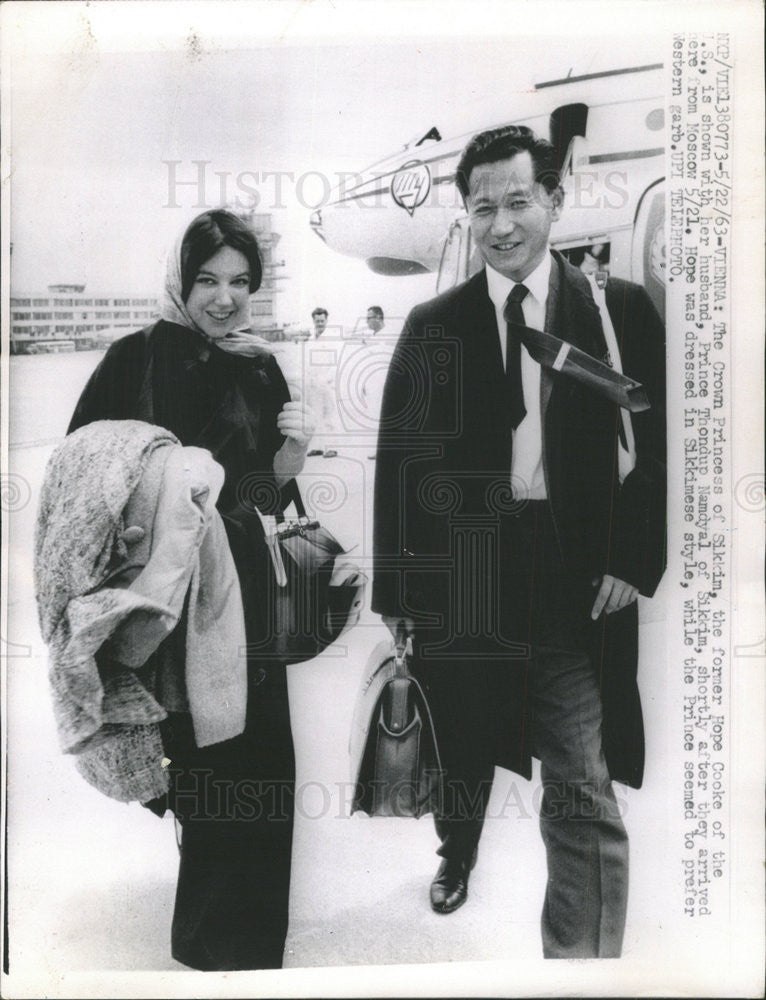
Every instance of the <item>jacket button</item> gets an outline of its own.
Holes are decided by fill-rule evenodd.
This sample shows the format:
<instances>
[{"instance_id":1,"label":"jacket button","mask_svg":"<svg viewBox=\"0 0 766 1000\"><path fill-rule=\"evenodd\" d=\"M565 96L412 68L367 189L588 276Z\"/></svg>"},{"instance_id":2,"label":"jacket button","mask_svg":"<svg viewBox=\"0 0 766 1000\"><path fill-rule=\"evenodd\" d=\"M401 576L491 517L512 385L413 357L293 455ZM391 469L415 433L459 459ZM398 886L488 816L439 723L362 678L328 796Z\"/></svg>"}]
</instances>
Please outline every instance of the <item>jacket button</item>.
<instances>
[{"instance_id":1,"label":"jacket button","mask_svg":"<svg viewBox=\"0 0 766 1000\"><path fill-rule=\"evenodd\" d=\"M135 525L128 527L121 533L121 540L127 544L133 544L142 540L145 536L145 531L142 527Z\"/></svg>"}]
</instances>

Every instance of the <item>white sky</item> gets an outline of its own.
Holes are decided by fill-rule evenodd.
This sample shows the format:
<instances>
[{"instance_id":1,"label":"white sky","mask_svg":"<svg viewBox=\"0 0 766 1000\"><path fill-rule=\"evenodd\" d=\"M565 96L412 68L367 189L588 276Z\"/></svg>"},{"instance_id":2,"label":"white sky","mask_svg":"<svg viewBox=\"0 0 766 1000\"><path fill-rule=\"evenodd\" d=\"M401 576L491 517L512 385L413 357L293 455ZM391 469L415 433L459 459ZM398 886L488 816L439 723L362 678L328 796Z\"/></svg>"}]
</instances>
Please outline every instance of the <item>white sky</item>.
<instances>
[{"instance_id":1,"label":"white sky","mask_svg":"<svg viewBox=\"0 0 766 1000\"><path fill-rule=\"evenodd\" d=\"M533 5L525 3L476 4L316 3L305 5L284 1L267 5L236 2L197 5L184 3L10 4L15 19L10 31L13 290L36 292L52 282L85 282L89 292L155 293L161 283L165 250L200 207L196 185L175 188L175 207L169 207L170 161L176 161L179 181L198 177L197 161L205 161L205 203L210 208L239 193L236 178L249 170L243 182L258 189L263 211L274 209L274 227L283 237L276 256L286 259L284 291L279 298L279 320L307 322L311 308L320 302L330 310L330 322L352 323L372 301L397 315L433 290L434 278L396 279L373 276L363 264L328 250L307 227L311 209L327 189L315 175L298 188L285 178L280 208L275 207L275 180L263 180L264 171L318 172L334 185L339 171L357 170L400 148L436 124L445 138L508 118L528 90L539 80L662 59L658 41L634 36L616 38L522 37L534 27Z\"/></svg>"}]
</instances>

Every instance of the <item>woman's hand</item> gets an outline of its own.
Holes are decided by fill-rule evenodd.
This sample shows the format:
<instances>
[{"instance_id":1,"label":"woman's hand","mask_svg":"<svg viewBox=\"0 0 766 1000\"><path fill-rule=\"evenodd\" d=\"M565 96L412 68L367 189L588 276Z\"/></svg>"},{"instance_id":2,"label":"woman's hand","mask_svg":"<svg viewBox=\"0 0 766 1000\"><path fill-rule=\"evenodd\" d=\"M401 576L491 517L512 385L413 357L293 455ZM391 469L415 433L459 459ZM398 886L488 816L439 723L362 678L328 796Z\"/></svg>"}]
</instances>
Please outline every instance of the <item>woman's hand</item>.
<instances>
[{"instance_id":1,"label":"woman's hand","mask_svg":"<svg viewBox=\"0 0 766 1000\"><path fill-rule=\"evenodd\" d=\"M257 357L263 355L264 347L269 348L268 342L252 332L244 330L232 331L224 337L215 340L215 346L229 353L247 357Z\"/></svg>"},{"instance_id":2,"label":"woman's hand","mask_svg":"<svg viewBox=\"0 0 766 1000\"><path fill-rule=\"evenodd\" d=\"M277 418L277 425L281 433L288 439L288 443L303 451L308 445L316 430L316 417L311 407L302 398L302 393L294 386L291 390L292 399L284 405Z\"/></svg>"}]
</instances>

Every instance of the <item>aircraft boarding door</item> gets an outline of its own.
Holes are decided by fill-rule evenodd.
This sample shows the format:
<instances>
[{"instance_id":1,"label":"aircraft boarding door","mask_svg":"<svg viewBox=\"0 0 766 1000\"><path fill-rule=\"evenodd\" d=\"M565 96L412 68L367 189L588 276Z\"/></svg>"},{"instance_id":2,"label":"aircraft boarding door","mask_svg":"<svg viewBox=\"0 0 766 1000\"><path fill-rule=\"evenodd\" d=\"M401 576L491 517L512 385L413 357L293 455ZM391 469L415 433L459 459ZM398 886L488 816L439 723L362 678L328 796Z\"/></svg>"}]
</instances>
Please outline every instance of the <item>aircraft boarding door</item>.
<instances>
[{"instance_id":1,"label":"aircraft boarding door","mask_svg":"<svg viewBox=\"0 0 766 1000\"><path fill-rule=\"evenodd\" d=\"M665 322L666 259L665 210L665 183L663 177L648 188L642 196L637 209L633 233L631 277L633 281L643 286L651 298L661 317Z\"/></svg>"},{"instance_id":2,"label":"aircraft boarding door","mask_svg":"<svg viewBox=\"0 0 766 1000\"><path fill-rule=\"evenodd\" d=\"M464 215L453 221L446 236L438 273L436 290L438 294L455 286L475 274L484 265L481 256L473 240L467 215Z\"/></svg>"},{"instance_id":3,"label":"aircraft boarding door","mask_svg":"<svg viewBox=\"0 0 766 1000\"><path fill-rule=\"evenodd\" d=\"M467 236L468 227L465 222L457 219L450 226L444 245L438 273L436 290L437 294L445 291L453 287L463 280L464 272L462 265L464 261L463 245Z\"/></svg>"}]
</instances>

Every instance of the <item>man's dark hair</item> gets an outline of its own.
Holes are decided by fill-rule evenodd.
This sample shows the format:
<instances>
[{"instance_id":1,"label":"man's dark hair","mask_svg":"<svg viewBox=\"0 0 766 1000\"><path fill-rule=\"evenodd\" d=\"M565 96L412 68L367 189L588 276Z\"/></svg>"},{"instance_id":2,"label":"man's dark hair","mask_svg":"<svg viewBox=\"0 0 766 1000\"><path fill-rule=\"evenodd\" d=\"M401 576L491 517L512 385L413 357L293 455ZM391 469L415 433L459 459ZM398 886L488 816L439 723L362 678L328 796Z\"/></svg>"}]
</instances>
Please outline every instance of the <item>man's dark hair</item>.
<instances>
[{"instance_id":1,"label":"man's dark hair","mask_svg":"<svg viewBox=\"0 0 766 1000\"><path fill-rule=\"evenodd\" d=\"M535 179L550 193L560 185L560 179L556 150L547 140L537 137L533 131L526 126L509 125L482 132L474 136L463 150L456 171L456 183L464 201L468 198L470 176L473 169L480 165L505 160L525 151L530 152L535 170Z\"/></svg>"},{"instance_id":2,"label":"man's dark hair","mask_svg":"<svg viewBox=\"0 0 766 1000\"><path fill-rule=\"evenodd\" d=\"M368 307L367 312L371 312L378 316L382 320L384 320L384 314L382 308L379 306L376 305Z\"/></svg>"},{"instance_id":3,"label":"man's dark hair","mask_svg":"<svg viewBox=\"0 0 766 1000\"><path fill-rule=\"evenodd\" d=\"M328 316L328 311L322 307L316 307L311 314L312 318L321 315Z\"/></svg>"},{"instance_id":4,"label":"man's dark hair","mask_svg":"<svg viewBox=\"0 0 766 1000\"><path fill-rule=\"evenodd\" d=\"M253 293L260 287L262 276L262 266L256 237L252 229L240 218L228 210L219 209L205 212L195 218L185 232L181 247L182 300L186 302L199 272L207 261L226 245L242 253L248 263L250 271L249 292Z\"/></svg>"}]
</instances>

